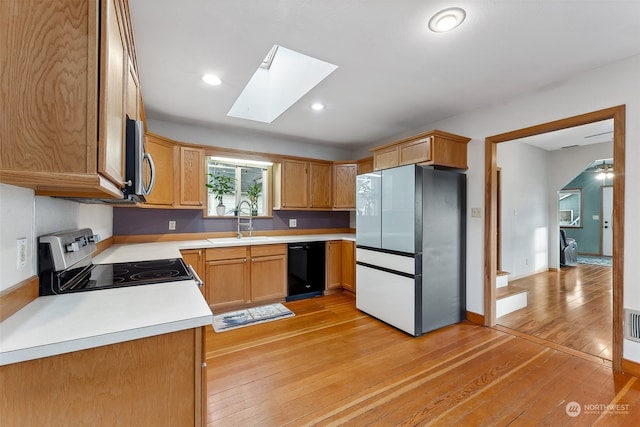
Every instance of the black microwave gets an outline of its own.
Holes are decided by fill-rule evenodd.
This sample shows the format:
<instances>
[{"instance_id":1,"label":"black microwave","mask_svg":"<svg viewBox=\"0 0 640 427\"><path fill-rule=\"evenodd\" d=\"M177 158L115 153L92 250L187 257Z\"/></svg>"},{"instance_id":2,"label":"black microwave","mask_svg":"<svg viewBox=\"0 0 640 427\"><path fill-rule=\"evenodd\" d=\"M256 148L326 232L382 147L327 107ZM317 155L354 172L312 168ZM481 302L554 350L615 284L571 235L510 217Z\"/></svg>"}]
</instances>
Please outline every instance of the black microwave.
<instances>
[{"instance_id":1,"label":"black microwave","mask_svg":"<svg viewBox=\"0 0 640 427\"><path fill-rule=\"evenodd\" d=\"M151 192L155 182L155 167L151 155L145 151L145 140L144 125L142 121L138 120L134 120L127 117L126 131L125 174L125 186L123 190L125 199L132 202L145 202L146 198Z\"/></svg>"}]
</instances>

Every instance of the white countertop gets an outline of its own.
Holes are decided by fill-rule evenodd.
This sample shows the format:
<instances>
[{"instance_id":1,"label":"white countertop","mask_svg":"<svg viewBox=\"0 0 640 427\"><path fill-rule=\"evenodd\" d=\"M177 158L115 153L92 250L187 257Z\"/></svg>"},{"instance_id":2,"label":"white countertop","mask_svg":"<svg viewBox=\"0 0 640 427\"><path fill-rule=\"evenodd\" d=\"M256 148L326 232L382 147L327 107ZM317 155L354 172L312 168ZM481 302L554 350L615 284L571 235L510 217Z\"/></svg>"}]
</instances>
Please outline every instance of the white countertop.
<instances>
[{"instance_id":1,"label":"white countertop","mask_svg":"<svg viewBox=\"0 0 640 427\"><path fill-rule=\"evenodd\" d=\"M212 313L195 282L184 281L39 297L7 319L0 323L0 366L55 355L208 325L212 324ZM270 236L265 239L228 239L196 240L113 245L93 259L94 263L102 264L172 258L180 257L180 249L191 249L266 244L335 240L355 240L355 234L315 234L310 235Z\"/></svg>"}]
</instances>

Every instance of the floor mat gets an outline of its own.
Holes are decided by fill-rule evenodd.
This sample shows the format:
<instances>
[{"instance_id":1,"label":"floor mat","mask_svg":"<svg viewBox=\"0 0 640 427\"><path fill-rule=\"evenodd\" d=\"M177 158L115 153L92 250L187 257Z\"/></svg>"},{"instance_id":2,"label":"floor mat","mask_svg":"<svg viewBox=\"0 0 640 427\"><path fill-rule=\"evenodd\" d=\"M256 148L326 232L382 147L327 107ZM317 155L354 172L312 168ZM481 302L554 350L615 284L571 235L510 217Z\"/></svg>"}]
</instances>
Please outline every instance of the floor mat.
<instances>
[{"instance_id":1,"label":"floor mat","mask_svg":"<svg viewBox=\"0 0 640 427\"><path fill-rule=\"evenodd\" d=\"M283 305L279 303L262 306L214 315L213 324L215 332L222 332L243 327L271 321L295 316L295 314Z\"/></svg>"},{"instance_id":2,"label":"floor mat","mask_svg":"<svg viewBox=\"0 0 640 427\"><path fill-rule=\"evenodd\" d=\"M588 256L578 255L577 258L578 263L582 264L586 264L606 266L611 267L612 265L612 258L608 257Z\"/></svg>"}]
</instances>

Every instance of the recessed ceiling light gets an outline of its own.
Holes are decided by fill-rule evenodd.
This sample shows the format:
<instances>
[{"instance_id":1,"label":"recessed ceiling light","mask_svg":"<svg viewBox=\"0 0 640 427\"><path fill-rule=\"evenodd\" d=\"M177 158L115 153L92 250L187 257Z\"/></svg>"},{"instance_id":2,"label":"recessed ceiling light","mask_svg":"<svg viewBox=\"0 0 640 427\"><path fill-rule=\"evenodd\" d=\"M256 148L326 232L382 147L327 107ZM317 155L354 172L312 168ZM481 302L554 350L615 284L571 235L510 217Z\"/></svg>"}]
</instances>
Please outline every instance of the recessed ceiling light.
<instances>
[{"instance_id":1,"label":"recessed ceiling light","mask_svg":"<svg viewBox=\"0 0 640 427\"><path fill-rule=\"evenodd\" d=\"M444 32L452 30L461 24L464 20L466 16L466 12L461 8L453 7L455 8L450 8L444 9L435 14L429 21L428 27L435 32Z\"/></svg>"},{"instance_id":2,"label":"recessed ceiling light","mask_svg":"<svg viewBox=\"0 0 640 427\"><path fill-rule=\"evenodd\" d=\"M203 75L202 80L206 83L210 85L216 86L221 84L222 82L220 78L215 75L211 74L207 74Z\"/></svg>"},{"instance_id":3,"label":"recessed ceiling light","mask_svg":"<svg viewBox=\"0 0 640 427\"><path fill-rule=\"evenodd\" d=\"M311 105L311 108L316 111L319 111L324 109L325 108L324 104L320 103L315 103Z\"/></svg>"}]
</instances>

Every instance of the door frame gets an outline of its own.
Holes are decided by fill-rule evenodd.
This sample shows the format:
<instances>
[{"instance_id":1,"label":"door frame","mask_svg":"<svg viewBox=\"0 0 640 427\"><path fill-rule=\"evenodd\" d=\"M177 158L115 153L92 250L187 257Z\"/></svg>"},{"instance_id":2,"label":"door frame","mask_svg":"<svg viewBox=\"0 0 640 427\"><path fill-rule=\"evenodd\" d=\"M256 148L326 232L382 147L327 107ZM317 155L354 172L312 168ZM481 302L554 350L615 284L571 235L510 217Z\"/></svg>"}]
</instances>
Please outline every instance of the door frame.
<instances>
[{"instance_id":1,"label":"door frame","mask_svg":"<svg viewBox=\"0 0 640 427\"><path fill-rule=\"evenodd\" d=\"M613 157L616 169L613 181L613 220L616 225L613 241L612 291L613 295L612 360L612 368L616 371L622 371L623 332L624 248L624 204L625 182L625 104L609 108L550 122L492 136L485 138L485 185L484 262L484 325L493 327L496 323L496 290L497 252L497 144L526 137L609 119L614 119Z\"/></svg>"}]
</instances>

